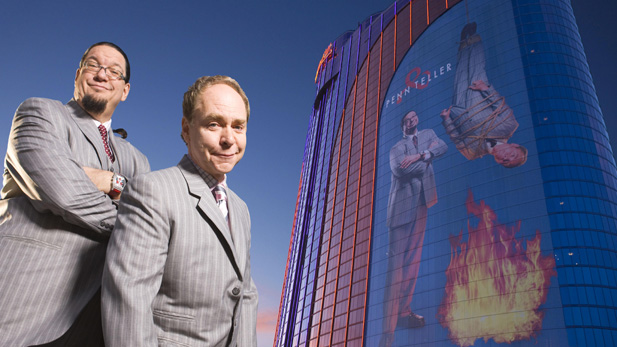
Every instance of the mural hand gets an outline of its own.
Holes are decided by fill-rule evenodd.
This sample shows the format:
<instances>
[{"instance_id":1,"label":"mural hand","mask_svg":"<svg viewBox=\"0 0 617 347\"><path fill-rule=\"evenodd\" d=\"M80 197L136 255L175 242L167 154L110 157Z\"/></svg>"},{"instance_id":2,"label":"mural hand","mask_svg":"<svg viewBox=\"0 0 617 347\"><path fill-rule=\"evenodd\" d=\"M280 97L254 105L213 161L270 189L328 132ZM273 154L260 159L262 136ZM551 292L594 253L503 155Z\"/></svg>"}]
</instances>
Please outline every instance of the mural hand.
<instances>
[{"instance_id":1,"label":"mural hand","mask_svg":"<svg viewBox=\"0 0 617 347\"><path fill-rule=\"evenodd\" d=\"M488 90L489 87L488 86L484 81L480 80L476 80L475 82L474 80L469 88L475 91L484 91Z\"/></svg>"},{"instance_id":2,"label":"mural hand","mask_svg":"<svg viewBox=\"0 0 617 347\"><path fill-rule=\"evenodd\" d=\"M412 154L414 155L409 155L404 158L401 162L400 164L400 168L405 169L415 162L421 159L421 155L419 154Z\"/></svg>"},{"instance_id":3,"label":"mural hand","mask_svg":"<svg viewBox=\"0 0 617 347\"><path fill-rule=\"evenodd\" d=\"M440 114L441 117L445 119L450 117L450 114L452 107L451 105L448 109L444 109Z\"/></svg>"}]
</instances>

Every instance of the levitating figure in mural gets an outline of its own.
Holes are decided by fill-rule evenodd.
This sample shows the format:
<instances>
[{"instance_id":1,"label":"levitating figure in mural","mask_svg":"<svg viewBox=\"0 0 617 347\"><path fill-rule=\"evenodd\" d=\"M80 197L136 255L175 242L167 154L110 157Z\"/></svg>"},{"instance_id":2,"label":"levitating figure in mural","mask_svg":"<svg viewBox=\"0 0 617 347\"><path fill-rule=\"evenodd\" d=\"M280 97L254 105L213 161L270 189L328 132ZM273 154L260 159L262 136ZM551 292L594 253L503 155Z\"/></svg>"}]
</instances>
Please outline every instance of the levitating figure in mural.
<instances>
[{"instance_id":1,"label":"levitating figure in mural","mask_svg":"<svg viewBox=\"0 0 617 347\"><path fill-rule=\"evenodd\" d=\"M406 328L418 328L424 326L425 322L423 317L412 312L411 305L420 263L426 224L427 209L437 203L437 196L432 161L446 152L447 146L444 141L438 138L432 129L417 130L419 120L415 111L410 111L401 119L401 127L404 137L394 145L390 152L390 166L392 173L387 215L387 226L389 230L389 255L384 300L383 332L380 346L390 346L394 338L394 332L397 327Z\"/></svg>"},{"instance_id":2,"label":"levitating figure in mural","mask_svg":"<svg viewBox=\"0 0 617 347\"><path fill-rule=\"evenodd\" d=\"M476 23L469 23L463 29L458 54L454 88L453 105L442 111L441 115L446 132L459 151L469 160L474 160L488 154L493 155L496 162L505 167L512 168L524 164L527 158L527 150L523 146L507 142L514 133L518 125L512 110L506 103L504 98L491 86L486 75L484 50L481 38L476 32Z\"/></svg>"}]
</instances>

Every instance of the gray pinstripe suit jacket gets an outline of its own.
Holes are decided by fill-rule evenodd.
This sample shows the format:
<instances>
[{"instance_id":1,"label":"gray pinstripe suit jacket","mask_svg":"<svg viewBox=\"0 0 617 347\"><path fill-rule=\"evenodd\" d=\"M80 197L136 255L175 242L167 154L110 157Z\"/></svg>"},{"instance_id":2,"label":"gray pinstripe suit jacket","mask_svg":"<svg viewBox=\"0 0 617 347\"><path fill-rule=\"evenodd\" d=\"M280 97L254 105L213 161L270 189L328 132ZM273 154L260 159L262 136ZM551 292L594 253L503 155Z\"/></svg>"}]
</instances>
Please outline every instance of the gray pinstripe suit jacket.
<instances>
[{"instance_id":1,"label":"gray pinstripe suit jacket","mask_svg":"<svg viewBox=\"0 0 617 347\"><path fill-rule=\"evenodd\" d=\"M411 136L399 140L390 150L391 186L389 197L387 215L387 228L394 228L415 221L418 205L424 201L428 209L437 203L437 193L432 160L444 154L447 150L447 146L444 141L437 137L432 129L418 130L418 149L414 145ZM420 153L426 150L431 152L431 159L427 161L420 160L413 163L404 169L400 167L401 162L406 156ZM420 199L423 194L424 199Z\"/></svg>"},{"instance_id":2,"label":"gray pinstripe suit jacket","mask_svg":"<svg viewBox=\"0 0 617 347\"><path fill-rule=\"evenodd\" d=\"M143 175L130 182L122 196L116 227L109 244L102 289L103 330L106 346L256 346L256 333L257 292L250 273L250 220L247 205L232 191L227 188L229 215L231 230L217 206L211 191L189 158L185 156L177 166Z\"/></svg>"},{"instance_id":3,"label":"gray pinstripe suit jacket","mask_svg":"<svg viewBox=\"0 0 617 347\"><path fill-rule=\"evenodd\" d=\"M90 116L73 100L65 105L55 100L32 98L21 104L14 117L6 155L3 187L0 204L0 346L21 346L48 342L57 338L68 329L84 306L93 296L100 286L107 241L116 219L117 210L109 197L98 190L81 168L85 166L118 172L128 177L149 171L149 165L146 157L126 141L112 135L111 144L117 159L113 165L106 155L101 138Z\"/></svg>"}]
</instances>

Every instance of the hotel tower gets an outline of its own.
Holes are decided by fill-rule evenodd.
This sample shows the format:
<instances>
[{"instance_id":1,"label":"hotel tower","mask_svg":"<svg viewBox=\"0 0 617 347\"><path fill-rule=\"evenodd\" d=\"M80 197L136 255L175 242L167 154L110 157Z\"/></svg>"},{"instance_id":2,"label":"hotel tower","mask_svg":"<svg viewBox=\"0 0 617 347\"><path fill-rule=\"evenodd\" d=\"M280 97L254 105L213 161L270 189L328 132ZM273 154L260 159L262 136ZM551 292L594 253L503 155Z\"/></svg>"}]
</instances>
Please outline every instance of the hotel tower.
<instances>
[{"instance_id":1,"label":"hotel tower","mask_svg":"<svg viewBox=\"0 0 617 347\"><path fill-rule=\"evenodd\" d=\"M326 46L315 76L315 95L307 138L274 346L289 346L607 346L617 346L617 169L569 0L410 0L394 2L390 7L363 20L355 31L345 33Z\"/></svg>"}]
</instances>

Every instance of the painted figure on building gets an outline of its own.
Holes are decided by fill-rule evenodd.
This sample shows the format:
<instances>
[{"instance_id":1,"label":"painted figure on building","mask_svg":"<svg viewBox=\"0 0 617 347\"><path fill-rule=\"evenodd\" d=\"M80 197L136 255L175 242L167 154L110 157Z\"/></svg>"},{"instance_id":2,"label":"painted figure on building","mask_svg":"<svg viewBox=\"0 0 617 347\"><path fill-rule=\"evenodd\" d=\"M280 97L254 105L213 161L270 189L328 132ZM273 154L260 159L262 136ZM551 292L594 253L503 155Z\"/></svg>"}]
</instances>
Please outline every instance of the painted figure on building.
<instances>
[{"instance_id":1,"label":"painted figure on building","mask_svg":"<svg viewBox=\"0 0 617 347\"><path fill-rule=\"evenodd\" d=\"M403 138L394 145L390 151L390 166L392 173L392 180L387 213L387 224L389 231L389 247L388 270L384 298L384 307L383 330L380 346L390 346L394 339L394 332L397 327L406 328L418 328L424 326L425 322L423 317L411 311L411 305L420 263L426 224L427 210L437 202L437 194L432 161L446 152L447 146L444 141L438 138L432 129L418 130L419 119L415 111L410 111L401 120Z\"/></svg>"},{"instance_id":2,"label":"painted figure on building","mask_svg":"<svg viewBox=\"0 0 617 347\"><path fill-rule=\"evenodd\" d=\"M511 138L518 126L516 119L512 110L506 103L504 98L490 84L486 74L484 49L481 38L476 32L476 23L472 22L464 27L461 34L461 41L458 53L454 88L453 105L442 111L441 115L446 132L459 151L469 160L474 160L488 154L493 155L496 162L505 167L510 168L521 166L527 161L527 149L520 145L506 142Z\"/></svg>"}]
</instances>

